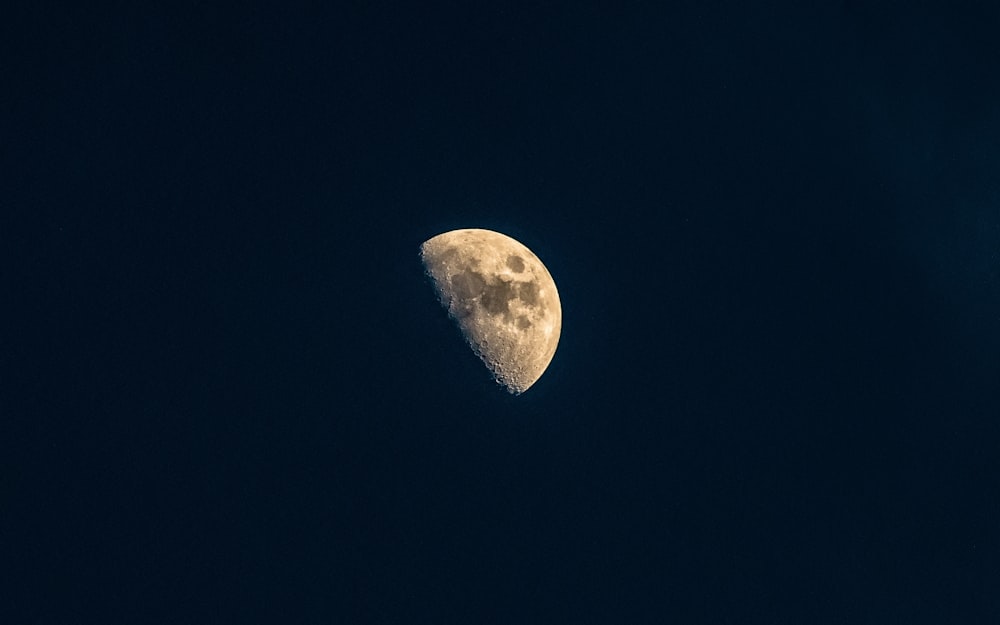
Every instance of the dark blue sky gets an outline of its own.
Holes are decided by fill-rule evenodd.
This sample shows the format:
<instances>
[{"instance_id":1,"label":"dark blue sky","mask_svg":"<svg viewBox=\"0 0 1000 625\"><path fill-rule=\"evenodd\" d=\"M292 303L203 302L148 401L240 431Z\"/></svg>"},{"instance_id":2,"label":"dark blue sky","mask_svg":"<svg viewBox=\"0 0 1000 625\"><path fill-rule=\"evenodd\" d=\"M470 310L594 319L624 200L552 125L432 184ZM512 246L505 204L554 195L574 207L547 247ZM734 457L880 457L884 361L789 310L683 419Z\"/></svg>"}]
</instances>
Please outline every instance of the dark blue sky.
<instances>
[{"instance_id":1,"label":"dark blue sky","mask_svg":"<svg viewBox=\"0 0 1000 625\"><path fill-rule=\"evenodd\" d=\"M1 506L11 527L0 541L6 623L202 622L993 623L1000 615L1000 183L1000 11L991 3L832 2L755 5L703 1L604 6L578 4L426 5L326 3L307 7L31 6L5 23L3 125L2 227L9 255L2 272L12 318L3 343ZM439 307L418 261L418 245L441 231L485 227L515 237L541 256L560 288L564 317L561 344L547 373L524 396L511 397L493 383Z\"/></svg>"}]
</instances>

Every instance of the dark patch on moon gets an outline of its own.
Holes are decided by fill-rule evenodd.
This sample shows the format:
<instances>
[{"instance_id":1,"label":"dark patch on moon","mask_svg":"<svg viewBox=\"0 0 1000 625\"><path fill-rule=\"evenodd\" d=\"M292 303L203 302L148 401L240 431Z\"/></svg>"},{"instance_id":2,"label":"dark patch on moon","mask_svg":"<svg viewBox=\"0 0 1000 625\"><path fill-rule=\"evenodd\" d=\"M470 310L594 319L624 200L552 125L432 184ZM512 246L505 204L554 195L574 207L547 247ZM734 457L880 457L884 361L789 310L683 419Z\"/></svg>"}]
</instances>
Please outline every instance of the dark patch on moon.
<instances>
[{"instance_id":1,"label":"dark patch on moon","mask_svg":"<svg viewBox=\"0 0 1000 625\"><path fill-rule=\"evenodd\" d=\"M488 286L483 293L481 302L485 310L491 314L507 314L509 311L509 301L517 297L516 288L513 283L498 281Z\"/></svg>"},{"instance_id":2,"label":"dark patch on moon","mask_svg":"<svg viewBox=\"0 0 1000 625\"><path fill-rule=\"evenodd\" d=\"M506 263L509 268L516 273L520 273L524 271L525 265L522 259L518 256L514 255L511 255L507 257Z\"/></svg>"},{"instance_id":3,"label":"dark patch on moon","mask_svg":"<svg viewBox=\"0 0 1000 625\"><path fill-rule=\"evenodd\" d=\"M455 311L464 317L471 313L477 299L484 310L491 315L504 316L510 324L516 321L511 318L510 305L511 300L519 299L529 306L536 306L538 302L538 285L533 282L516 282L504 280L497 276L486 276L469 268L450 277ZM518 320L518 327L525 328L531 325L521 325Z\"/></svg>"},{"instance_id":4,"label":"dark patch on moon","mask_svg":"<svg viewBox=\"0 0 1000 625\"><path fill-rule=\"evenodd\" d=\"M517 296L528 305L533 306L537 305L538 301L538 285L534 282L524 282L522 283L517 283Z\"/></svg>"},{"instance_id":5,"label":"dark patch on moon","mask_svg":"<svg viewBox=\"0 0 1000 625\"><path fill-rule=\"evenodd\" d=\"M471 300L483 293L486 288L486 282L481 274L470 271L465 271L451 277L451 284L452 290L456 297L461 300Z\"/></svg>"},{"instance_id":6,"label":"dark patch on moon","mask_svg":"<svg viewBox=\"0 0 1000 625\"><path fill-rule=\"evenodd\" d=\"M516 324L518 328L522 329L526 329L532 325L529 319L526 316L522 315L517 318Z\"/></svg>"}]
</instances>

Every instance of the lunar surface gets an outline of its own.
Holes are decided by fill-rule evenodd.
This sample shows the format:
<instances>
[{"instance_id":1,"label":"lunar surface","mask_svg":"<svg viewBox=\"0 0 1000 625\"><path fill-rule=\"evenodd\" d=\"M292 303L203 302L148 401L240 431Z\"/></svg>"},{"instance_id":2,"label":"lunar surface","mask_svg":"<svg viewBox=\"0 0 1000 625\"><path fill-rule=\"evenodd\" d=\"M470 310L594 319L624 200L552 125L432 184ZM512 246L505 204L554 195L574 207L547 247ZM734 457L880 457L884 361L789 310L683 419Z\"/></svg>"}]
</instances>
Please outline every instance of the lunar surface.
<instances>
[{"instance_id":1,"label":"lunar surface","mask_svg":"<svg viewBox=\"0 0 1000 625\"><path fill-rule=\"evenodd\" d=\"M427 274L431 279L441 303L458 326L470 346L492 373L495 380L513 394L521 394L534 384L547 368L556 350L561 330L561 305L554 281L546 268L534 253L515 239L493 231L481 229L460 229L438 235L421 244L420 255Z\"/></svg>"}]
</instances>

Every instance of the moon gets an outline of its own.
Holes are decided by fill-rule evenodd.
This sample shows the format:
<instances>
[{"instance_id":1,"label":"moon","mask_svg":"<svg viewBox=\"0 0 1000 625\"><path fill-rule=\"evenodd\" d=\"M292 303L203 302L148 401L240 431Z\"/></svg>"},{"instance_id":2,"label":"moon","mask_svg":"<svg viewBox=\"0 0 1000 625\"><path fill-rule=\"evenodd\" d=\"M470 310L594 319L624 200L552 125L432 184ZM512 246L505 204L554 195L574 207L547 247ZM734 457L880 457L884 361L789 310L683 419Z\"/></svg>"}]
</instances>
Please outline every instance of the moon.
<instances>
[{"instance_id":1,"label":"moon","mask_svg":"<svg viewBox=\"0 0 1000 625\"><path fill-rule=\"evenodd\" d=\"M470 347L488 368L497 382L512 394L519 395L532 386L546 370L555 353L560 335L562 315L560 301L554 280L539 258L525 246L511 237L486 229L458 229L440 234L424 242L420 248L420 258L442 305L461 331Z\"/></svg>"}]
</instances>

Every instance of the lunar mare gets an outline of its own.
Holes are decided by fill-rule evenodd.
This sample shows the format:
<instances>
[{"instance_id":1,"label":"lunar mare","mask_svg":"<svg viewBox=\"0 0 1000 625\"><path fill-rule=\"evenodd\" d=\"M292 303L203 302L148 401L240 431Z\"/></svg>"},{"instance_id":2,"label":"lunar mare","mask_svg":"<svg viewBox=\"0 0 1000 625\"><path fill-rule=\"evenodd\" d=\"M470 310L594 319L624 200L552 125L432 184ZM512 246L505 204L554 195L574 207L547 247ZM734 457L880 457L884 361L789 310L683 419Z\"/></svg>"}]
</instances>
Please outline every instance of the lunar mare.
<instances>
[{"instance_id":1,"label":"lunar mare","mask_svg":"<svg viewBox=\"0 0 1000 625\"><path fill-rule=\"evenodd\" d=\"M481 229L460 229L438 235L421 244L420 256L426 272L431 279L441 304L456 323L470 346L492 373L495 380L513 394L521 394L534 384L548 367L556 350L561 330L561 306L556 286L549 272L536 255L515 239L493 231Z\"/></svg>"}]
</instances>

